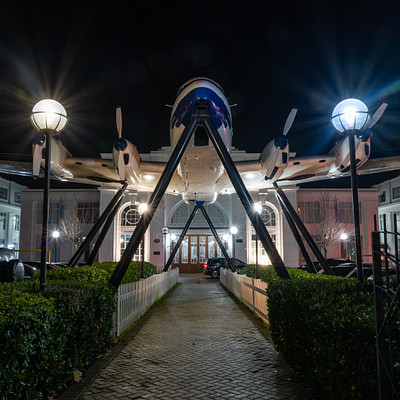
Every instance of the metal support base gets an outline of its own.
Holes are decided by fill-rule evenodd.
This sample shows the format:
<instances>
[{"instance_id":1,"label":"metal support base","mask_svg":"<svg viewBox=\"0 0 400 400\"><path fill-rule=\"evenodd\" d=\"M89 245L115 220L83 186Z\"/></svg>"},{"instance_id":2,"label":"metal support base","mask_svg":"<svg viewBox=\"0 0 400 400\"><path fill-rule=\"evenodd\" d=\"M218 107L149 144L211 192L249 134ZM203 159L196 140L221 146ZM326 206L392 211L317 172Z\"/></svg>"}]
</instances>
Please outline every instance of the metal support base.
<instances>
[{"instance_id":1,"label":"metal support base","mask_svg":"<svg viewBox=\"0 0 400 400\"><path fill-rule=\"evenodd\" d=\"M98 232L117 204L124 195L124 193L128 185L125 183L118 191L113 198L107 207L101 215L85 239L72 257L68 264L71 267L75 266L79 259L90 244L93 239Z\"/></svg>"},{"instance_id":2,"label":"metal support base","mask_svg":"<svg viewBox=\"0 0 400 400\"><path fill-rule=\"evenodd\" d=\"M183 132L165 168L155 189L150 198L148 205L148 210L142 215L130 240L110 280L110 285L118 288L134 255L141 240L150 224L156 210L168 186L195 129L200 125L204 127L217 152L244 207L250 220L260 239L278 275L283 278L291 278L266 228L259 215L255 212L252 200L224 144L210 117L209 103L205 101L198 101L195 106L195 110Z\"/></svg>"}]
</instances>

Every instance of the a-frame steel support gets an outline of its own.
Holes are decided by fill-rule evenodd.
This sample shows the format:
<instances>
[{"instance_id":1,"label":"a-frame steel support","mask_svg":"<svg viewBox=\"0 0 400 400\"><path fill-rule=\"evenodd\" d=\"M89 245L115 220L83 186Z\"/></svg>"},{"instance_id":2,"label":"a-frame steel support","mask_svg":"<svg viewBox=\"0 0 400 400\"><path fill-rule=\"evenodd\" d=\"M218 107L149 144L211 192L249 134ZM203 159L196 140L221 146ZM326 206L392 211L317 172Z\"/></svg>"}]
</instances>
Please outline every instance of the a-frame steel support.
<instances>
[{"instance_id":1,"label":"a-frame steel support","mask_svg":"<svg viewBox=\"0 0 400 400\"><path fill-rule=\"evenodd\" d=\"M86 263L88 265L92 265L97 254L112 223L114 219L116 214L120 207L122 203L124 198L122 196L112 211L109 215L104 225L94 246L94 247L91 252Z\"/></svg>"},{"instance_id":2,"label":"a-frame steel support","mask_svg":"<svg viewBox=\"0 0 400 400\"><path fill-rule=\"evenodd\" d=\"M72 257L68 264L71 267L75 266L79 259L85 251L106 220L115 208L117 203L123 198L125 191L128 185L126 182L117 192L109 204L100 216L91 230L85 239Z\"/></svg>"},{"instance_id":3,"label":"a-frame steel support","mask_svg":"<svg viewBox=\"0 0 400 400\"><path fill-rule=\"evenodd\" d=\"M211 119L208 101L196 101L195 110L183 132L163 172L157 185L148 202L148 210L142 215L130 240L110 280L110 285L118 288L137 248L150 223L159 204L169 184L183 154L193 133L197 126L202 125L205 129L216 150L241 201L264 247L275 270L280 277L285 278L291 278L266 228L257 212L255 212L252 200L220 136Z\"/></svg>"},{"instance_id":4,"label":"a-frame steel support","mask_svg":"<svg viewBox=\"0 0 400 400\"><path fill-rule=\"evenodd\" d=\"M286 219L291 230L302 254L306 262L308 272L312 273L316 273L317 272L315 267L311 260L311 259L304 244L293 220L282 202L281 198L276 194L276 197L278 201Z\"/></svg>"},{"instance_id":5,"label":"a-frame steel support","mask_svg":"<svg viewBox=\"0 0 400 400\"><path fill-rule=\"evenodd\" d=\"M199 209L201 210L213 234L213 235L217 242L229 266L234 273L236 270L231 259L228 254L220 239L214 226L206 211L202 205L196 205L191 214L182 232L180 237L171 254L167 262L164 267L164 272L168 271L173 259L175 256L193 220L195 215Z\"/></svg>"},{"instance_id":6,"label":"a-frame steel support","mask_svg":"<svg viewBox=\"0 0 400 400\"><path fill-rule=\"evenodd\" d=\"M309 246L325 272L330 275L334 275L332 270L320 251L309 233L300 218L296 212L282 189L278 187L277 183L275 182L273 183L277 195L281 201L281 203L285 208L288 213L292 219Z\"/></svg>"},{"instance_id":7,"label":"a-frame steel support","mask_svg":"<svg viewBox=\"0 0 400 400\"><path fill-rule=\"evenodd\" d=\"M151 195L148 204L146 212L141 216L128 244L112 276L109 283L113 286L117 288L120 284L133 257L146 231L171 180L193 133L199 122L194 114L190 119L188 124L183 131L157 184L155 189Z\"/></svg>"},{"instance_id":8,"label":"a-frame steel support","mask_svg":"<svg viewBox=\"0 0 400 400\"><path fill-rule=\"evenodd\" d=\"M232 260L229 256L224 246L219 237L215 228L212 223L212 222L207 213L204 207L205 206L200 206L200 210L202 211L203 215L208 223L213 234L215 239L217 242L232 272L236 272L236 270L233 264Z\"/></svg>"}]
</instances>

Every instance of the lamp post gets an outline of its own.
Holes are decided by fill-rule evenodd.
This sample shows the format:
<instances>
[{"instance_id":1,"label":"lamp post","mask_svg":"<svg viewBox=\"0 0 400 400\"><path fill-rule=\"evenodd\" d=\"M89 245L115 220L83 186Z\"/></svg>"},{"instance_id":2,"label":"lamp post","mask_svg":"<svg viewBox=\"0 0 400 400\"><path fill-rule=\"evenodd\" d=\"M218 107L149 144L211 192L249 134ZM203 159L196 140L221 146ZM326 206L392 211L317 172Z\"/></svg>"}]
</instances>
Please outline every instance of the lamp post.
<instances>
[{"instance_id":1,"label":"lamp post","mask_svg":"<svg viewBox=\"0 0 400 400\"><path fill-rule=\"evenodd\" d=\"M166 240L166 236L169 232L169 228L166 226L165 226L161 229L163 236L163 258L162 256L163 267L164 269L165 263L166 253L167 245Z\"/></svg>"},{"instance_id":2,"label":"lamp post","mask_svg":"<svg viewBox=\"0 0 400 400\"><path fill-rule=\"evenodd\" d=\"M60 236L60 232L58 230L54 230L52 233L52 238L55 239L54 247L55 251L55 254L54 261L57 262L58 254L57 247L58 249L58 240Z\"/></svg>"},{"instance_id":3,"label":"lamp post","mask_svg":"<svg viewBox=\"0 0 400 400\"><path fill-rule=\"evenodd\" d=\"M42 157L37 150L45 146L45 153L44 186L43 205L42 224L41 247L40 285L40 289L43 293L45 289L46 275L46 262L47 244L48 222L49 199L50 181L50 168L51 146L51 136L58 134L65 128L67 121L67 114L63 106L55 100L47 99L40 101L32 108L31 121L38 132L33 138L34 151L33 158L34 175L39 174L39 166L38 162Z\"/></svg>"},{"instance_id":4,"label":"lamp post","mask_svg":"<svg viewBox=\"0 0 400 400\"><path fill-rule=\"evenodd\" d=\"M232 226L230 229L230 232L232 236L232 257L235 258L235 245L236 235L238 232L238 230L236 226Z\"/></svg>"},{"instance_id":5,"label":"lamp post","mask_svg":"<svg viewBox=\"0 0 400 400\"><path fill-rule=\"evenodd\" d=\"M142 246L141 253L141 270L142 268L141 274L141 278L144 278L144 235L142 239L142 243L141 248ZM140 203L138 207L138 211L141 217L146 212L147 208L147 203Z\"/></svg>"},{"instance_id":6,"label":"lamp post","mask_svg":"<svg viewBox=\"0 0 400 400\"><path fill-rule=\"evenodd\" d=\"M352 198L353 208L353 216L355 236L356 262L358 279L363 282L363 272L361 246L358 191L355 152L356 154L355 145L356 137L361 131L365 129L370 118L367 106L359 100L353 98L344 100L337 105L332 112L332 123L337 130L348 137L350 162Z\"/></svg>"},{"instance_id":7,"label":"lamp post","mask_svg":"<svg viewBox=\"0 0 400 400\"><path fill-rule=\"evenodd\" d=\"M259 276L258 271L258 235L256 230L256 244L255 248L256 252L256 267L255 272L256 278L257 280ZM259 202L253 204L254 211L260 215L262 212L262 206Z\"/></svg>"},{"instance_id":8,"label":"lamp post","mask_svg":"<svg viewBox=\"0 0 400 400\"><path fill-rule=\"evenodd\" d=\"M348 236L346 233L342 233L340 236L341 246L341 258L346 258L347 260L347 242Z\"/></svg>"}]
</instances>

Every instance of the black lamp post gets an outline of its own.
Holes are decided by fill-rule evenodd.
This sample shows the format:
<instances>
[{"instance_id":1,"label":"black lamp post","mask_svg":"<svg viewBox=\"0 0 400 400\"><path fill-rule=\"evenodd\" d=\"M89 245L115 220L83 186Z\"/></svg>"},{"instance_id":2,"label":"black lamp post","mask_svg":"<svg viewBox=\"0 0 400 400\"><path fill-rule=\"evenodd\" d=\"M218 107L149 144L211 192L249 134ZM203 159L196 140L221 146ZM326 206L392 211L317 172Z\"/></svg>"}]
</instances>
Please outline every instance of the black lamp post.
<instances>
[{"instance_id":1,"label":"black lamp post","mask_svg":"<svg viewBox=\"0 0 400 400\"><path fill-rule=\"evenodd\" d=\"M256 279L260 278L259 277L258 270L258 235L256 230L256 244L255 248L256 254L256 263L255 274ZM260 215L262 212L262 207L261 203L253 203L254 212L258 213Z\"/></svg>"},{"instance_id":2,"label":"black lamp post","mask_svg":"<svg viewBox=\"0 0 400 400\"><path fill-rule=\"evenodd\" d=\"M40 101L32 108L31 121L38 132L33 137L33 174L35 179L39 177L40 166L42 159L42 151L45 147L44 168L44 179L45 177L44 187L42 223L41 248L40 285L40 289L42 292L45 290L46 274L47 240L48 232L49 192L50 188L51 141L51 136L56 135L62 131L65 127L67 122L67 114L63 106L55 100L47 99Z\"/></svg>"},{"instance_id":3,"label":"black lamp post","mask_svg":"<svg viewBox=\"0 0 400 400\"><path fill-rule=\"evenodd\" d=\"M235 247L236 235L238 232L238 230L236 226L232 226L230 229L230 232L232 236L232 257L235 258Z\"/></svg>"},{"instance_id":4,"label":"black lamp post","mask_svg":"<svg viewBox=\"0 0 400 400\"><path fill-rule=\"evenodd\" d=\"M347 136L348 142L350 161L351 182L355 239L356 261L358 279L363 282L363 268L361 248L360 222L359 215L359 204L358 195L356 152L355 144L357 140L364 141L368 140L371 135L368 129L372 127L378 120L385 110L387 105L386 103L382 104L371 118L369 114L367 106L361 101L357 99L351 98L342 101L335 107L332 113L332 124L340 133ZM366 131L366 133L361 132Z\"/></svg>"}]
</instances>

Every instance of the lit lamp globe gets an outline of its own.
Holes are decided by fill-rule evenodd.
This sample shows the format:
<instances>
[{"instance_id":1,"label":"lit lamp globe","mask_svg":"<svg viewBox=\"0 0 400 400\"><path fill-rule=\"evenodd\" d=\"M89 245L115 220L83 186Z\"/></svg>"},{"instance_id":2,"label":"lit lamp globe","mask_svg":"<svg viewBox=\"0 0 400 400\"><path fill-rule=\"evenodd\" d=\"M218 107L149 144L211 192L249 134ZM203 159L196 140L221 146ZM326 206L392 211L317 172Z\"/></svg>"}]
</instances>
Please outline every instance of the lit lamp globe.
<instances>
[{"instance_id":1,"label":"lit lamp globe","mask_svg":"<svg viewBox=\"0 0 400 400\"><path fill-rule=\"evenodd\" d=\"M50 99L45 99L40 101L34 106L32 110L31 121L34 127L39 131L49 131L53 134L57 134L61 132L65 127L67 123L67 115L66 111L62 105L58 102L54 100Z\"/></svg>"},{"instance_id":2,"label":"lit lamp globe","mask_svg":"<svg viewBox=\"0 0 400 400\"><path fill-rule=\"evenodd\" d=\"M361 101L357 99L351 98L342 101L333 109L331 120L333 125L338 132L344 133L356 130L360 131L364 129L369 119L368 109L366 105Z\"/></svg>"}]
</instances>

